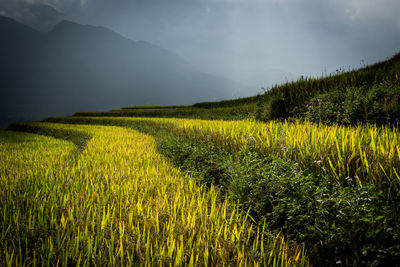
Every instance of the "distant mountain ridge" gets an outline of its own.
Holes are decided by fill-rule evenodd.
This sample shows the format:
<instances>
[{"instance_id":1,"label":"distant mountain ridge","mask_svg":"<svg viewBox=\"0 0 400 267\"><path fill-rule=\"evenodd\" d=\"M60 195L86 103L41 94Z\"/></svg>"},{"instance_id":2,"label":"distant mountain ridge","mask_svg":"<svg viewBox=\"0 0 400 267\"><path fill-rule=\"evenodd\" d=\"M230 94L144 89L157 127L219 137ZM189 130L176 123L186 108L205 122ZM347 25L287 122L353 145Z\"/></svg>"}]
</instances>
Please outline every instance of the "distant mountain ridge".
<instances>
[{"instance_id":1,"label":"distant mountain ridge","mask_svg":"<svg viewBox=\"0 0 400 267\"><path fill-rule=\"evenodd\" d=\"M3 125L15 119L38 119L43 116L71 114L78 111L91 110L101 110L134 105L162 105L189 104L200 101L230 98L233 82L201 72L175 54L157 46L143 41L132 41L106 28L79 24L64 20L59 23L49 32L40 32L6 17L0 17L0 81L2 94L0 112L0 119Z\"/></svg>"},{"instance_id":2,"label":"distant mountain ridge","mask_svg":"<svg viewBox=\"0 0 400 267\"><path fill-rule=\"evenodd\" d=\"M64 14L59 11L54 7L48 4L41 4L36 1L16 0L6 1L8 0L0 1L0 15L9 17L23 24L29 25L35 29L43 32L51 30L54 26L64 18Z\"/></svg>"}]
</instances>

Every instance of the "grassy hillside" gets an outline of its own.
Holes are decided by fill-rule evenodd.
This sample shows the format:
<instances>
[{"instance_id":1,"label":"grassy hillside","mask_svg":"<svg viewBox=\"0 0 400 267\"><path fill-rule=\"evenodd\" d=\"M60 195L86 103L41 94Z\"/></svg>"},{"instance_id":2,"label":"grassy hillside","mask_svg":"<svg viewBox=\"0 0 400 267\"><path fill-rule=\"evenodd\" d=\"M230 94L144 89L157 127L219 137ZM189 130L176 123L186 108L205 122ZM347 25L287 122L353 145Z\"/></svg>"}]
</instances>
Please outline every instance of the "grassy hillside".
<instances>
[{"instance_id":1,"label":"grassy hillside","mask_svg":"<svg viewBox=\"0 0 400 267\"><path fill-rule=\"evenodd\" d=\"M339 69L336 73L320 78L302 78L296 81L274 86L262 95L214 102L200 102L190 106L127 107L121 109L102 112L77 112L75 116L118 116L141 117L164 117L231 120L244 119L255 119L263 121L282 119L297 119L330 124L354 125L367 122L380 125L389 124L397 124L400 119L400 53L388 60L356 70L346 71Z\"/></svg>"},{"instance_id":2,"label":"grassy hillside","mask_svg":"<svg viewBox=\"0 0 400 267\"><path fill-rule=\"evenodd\" d=\"M354 125L361 122L367 122L381 124L391 123L396 124L400 118L400 54L396 54L391 59L355 70L349 71L338 69L334 74L320 78L305 78L275 86L262 95L226 101L197 103L194 107L210 108L231 107L252 103L257 104L258 108L255 114L257 119L263 120L296 118L309 120L317 122L345 124L350 124Z\"/></svg>"},{"instance_id":3,"label":"grassy hillside","mask_svg":"<svg viewBox=\"0 0 400 267\"><path fill-rule=\"evenodd\" d=\"M102 112L78 112L73 115L75 116L102 116L125 117L153 117L176 118L188 118L214 120L234 120L255 118L257 111L257 103L250 103L229 107L212 107L208 108L193 106L175 106L153 107L130 107Z\"/></svg>"}]
</instances>

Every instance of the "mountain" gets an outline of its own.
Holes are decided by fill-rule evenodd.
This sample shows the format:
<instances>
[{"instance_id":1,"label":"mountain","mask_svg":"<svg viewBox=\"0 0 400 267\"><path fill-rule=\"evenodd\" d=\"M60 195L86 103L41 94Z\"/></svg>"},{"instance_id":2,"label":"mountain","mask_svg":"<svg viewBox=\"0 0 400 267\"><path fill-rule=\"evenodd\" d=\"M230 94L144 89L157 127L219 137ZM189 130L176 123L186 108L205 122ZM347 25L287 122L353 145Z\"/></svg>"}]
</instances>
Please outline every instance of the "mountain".
<instances>
[{"instance_id":1,"label":"mountain","mask_svg":"<svg viewBox=\"0 0 400 267\"><path fill-rule=\"evenodd\" d=\"M50 32L40 32L5 17L0 17L0 80L2 96L0 102L0 119L3 125L15 119L38 119L45 116L56 115L67 115L77 111L110 109L122 106L143 105L163 105L186 104L207 100L216 100L229 97L233 85L230 81L201 72L173 53L144 41L132 41L106 28L82 25L67 21L61 21Z\"/></svg>"},{"instance_id":2,"label":"mountain","mask_svg":"<svg viewBox=\"0 0 400 267\"><path fill-rule=\"evenodd\" d=\"M49 5L45 4L41 4L30 1L18 0L14 0L10 1L0 1L0 14L14 19L19 22L30 26L40 31L48 31L52 29L55 25L63 19L64 14L60 12L53 7Z\"/></svg>"}]
</instances>

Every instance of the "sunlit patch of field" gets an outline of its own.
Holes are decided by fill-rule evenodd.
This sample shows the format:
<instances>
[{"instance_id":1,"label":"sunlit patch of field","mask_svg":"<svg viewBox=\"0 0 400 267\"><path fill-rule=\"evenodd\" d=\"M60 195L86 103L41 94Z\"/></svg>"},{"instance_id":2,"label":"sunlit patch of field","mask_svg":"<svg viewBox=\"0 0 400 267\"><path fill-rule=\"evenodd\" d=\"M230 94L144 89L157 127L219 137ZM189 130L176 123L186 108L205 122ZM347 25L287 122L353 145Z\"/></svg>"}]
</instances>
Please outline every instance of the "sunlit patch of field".
<instances>
[{"instance_id":1,"label":"sunlit patch of field","mask_svg":"<svg viewBox=\"0 0 400 267\"><path fill-rule=\"evenodd\" d=\"M373 184L386 191L391 190L398 191L400 179L400 136L397 129L393 127L379 127L367 124L355 127L337 126L330 126L306 122L273 122L263 123L252 121L221 121L215 120L211 121L188 119L155 118L81 117L68 117L66 118L55 118L49 120L72 123L105 124L127 126L142 122L151 123L158 127L166 127L177 134L201 142L214 142L223 149L238 150L254 149L264 155L273 154L296 161L301 168L310 168L320 173L332 175L339 184L347 185L352 182L361 187L366 184Z\"/></svg>"},{"instance_id":2,"label":"sunlit patch of field","mask_svg":"<svg viewBox=\"0 0 400 267\"><path fill-rule=\"evenodd\" d=\"M154 139L136 131L119 127L34 123L29 125L49 134L63 132L73 135L81 133L90 137L82 150L76 155L74 143L48 137L22 133L0 132L0 184L2 189L0 193L0 263L8 265L165 265L213 266L218 265L272 265L276 266L297 265L308 265L303 250L295 245L290 246L282 237L270 235L264 227L259 227L249 223L250 219L246 211L240 210L237 205L222 199L215 187L206 188L198 184L188 175L183 174L156 151Z\"/></svg>"}]
</instances>

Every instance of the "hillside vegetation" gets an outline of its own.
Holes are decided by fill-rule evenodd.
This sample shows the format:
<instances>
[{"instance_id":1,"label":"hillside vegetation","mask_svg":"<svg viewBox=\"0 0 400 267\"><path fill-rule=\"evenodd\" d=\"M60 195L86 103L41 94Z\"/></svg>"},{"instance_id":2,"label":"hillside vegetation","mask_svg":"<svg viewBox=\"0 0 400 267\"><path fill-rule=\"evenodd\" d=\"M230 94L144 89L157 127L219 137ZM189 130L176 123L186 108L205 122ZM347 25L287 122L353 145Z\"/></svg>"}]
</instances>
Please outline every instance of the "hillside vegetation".
<instances>
[{"instance_id":1,"label":"hillside vegetation","mask_svg":"<svg viewBox=\"0 0 400 267\"><path fill-rule=\"evenodd\" d=\"M320 78L305 78L275 86L260 95L236 99L213 102L200 102L189 106L130 107L102 112L77 112L75 116L121 116L144 117L164 117L231 120L252 118L261 121L291 119L297 119L330 124L353 125L366 122L379 125L392 124L397 124L400 118L400 53L388 60L356 70L346 72L339 68L336 73Z\"/></svg>"},{"instance_id":2,"label":"hillside vegetation","mask_svg":"<svg viewBox=\"0 0 400 267\"><path fill-rule=\"evenodd\" d=\"M340 69L326 77L318 78L302 78L296 81L274 86L262 95L225 101L196 103L193 107L210 108L232 107L257 103L258 108L254 118L261 120L298 118L318 122L354 125L367 122L381 125L389 123L396 124L400 118L400 53L387 60L357 70L347 71Z\"/></svg>"},{"instance_id":3,"label":"hillside vegetation","mask_svg":"<svg viewBox=\"0 0 400 267\"><path fill-rule=\"evenodd\" d=\"M264 95L265 100L263 117L266 119L285 118L292 117L305 119L313 121L321 121L326 123L355 124L362 122L367 122L380 124L393 123L397 123L400 117L400 53L388 60L357 70L346 72L338 69L337 73L324 78L317 79L309 78L302 79L296 82L287 83L273 88Z\"/></svg>"},{"instance_id":4,"label":"hillside vegetation","mask_svg":"<svg viewBox=\"0 0 400 267\"><path fill-rule=\"evenodd\" d=\"M201 108L193 106L179 106L172 108L169 106L151 108L153 107L139 107L131 108L129 107L115 110L111 110L107 112L78 112L73 115L76 116L102 116L125 117L144 117L187 118L191 118L213 120L233 120L254 118L257 111L257 105L253 103L239 106L229 107Z\"/></svg>"}]
</instances>

